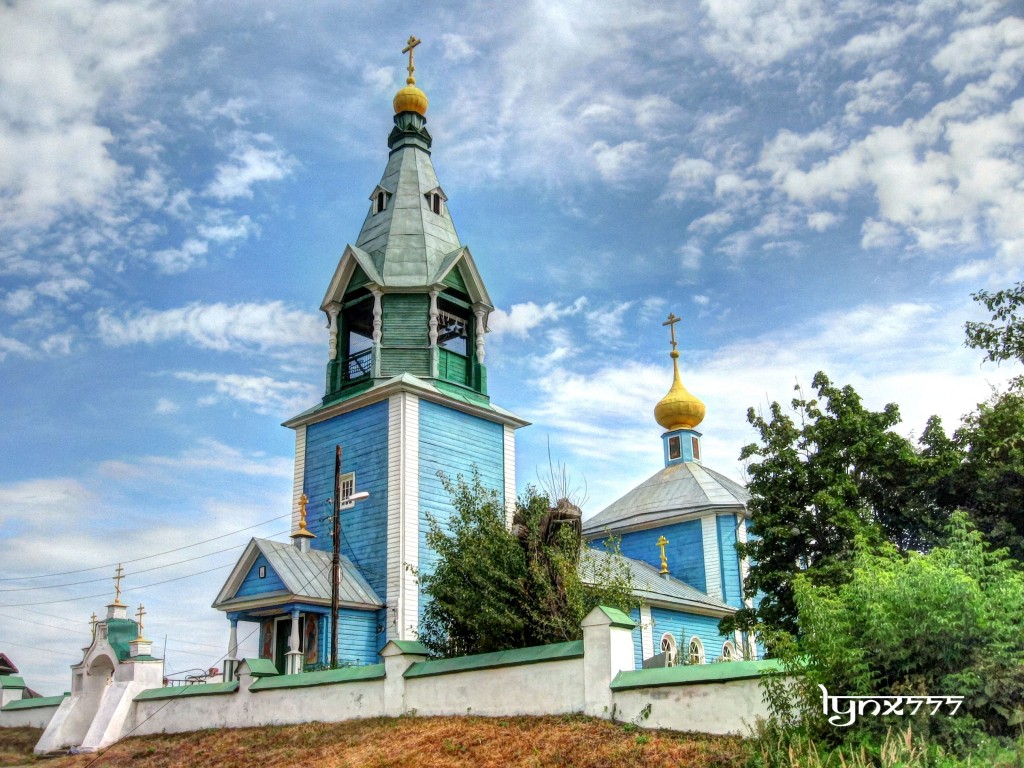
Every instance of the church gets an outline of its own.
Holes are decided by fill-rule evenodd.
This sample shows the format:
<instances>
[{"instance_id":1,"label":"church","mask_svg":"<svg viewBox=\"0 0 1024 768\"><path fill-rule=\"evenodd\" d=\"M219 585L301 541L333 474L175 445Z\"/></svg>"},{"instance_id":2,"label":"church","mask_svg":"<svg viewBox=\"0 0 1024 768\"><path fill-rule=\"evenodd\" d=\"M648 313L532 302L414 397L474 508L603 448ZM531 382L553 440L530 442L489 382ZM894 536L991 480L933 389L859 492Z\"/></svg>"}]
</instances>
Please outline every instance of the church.
<instances>
[{"instance_id":1,"label":"church","mask_svg":"<svg viewBox=\"0 0 1024 768\"><path fill-rule=\"evenodd\" d=\"M408 83L394 96L394 126L388 137L389 156L379 183L368 189L368 212L354 244L346 245L321 304L328 330L324 395L320 403L283 423L295 433L291 542L252 539L212 603L231 623L224 677L230 680L238 664L239 622L258 625L260 654L285 675L327 667L371 665L387 642L415 640L425 604L415 573L431 571L436 558L425 542L429 516L444 524L452 505L439 477L478 473L484 485L498 492L511 522L516 497L515 432L529 423L490 401L485 363L488 320L494 307L470 248L461 242L431 159L432 137L426 126L427 97L414 80L416 38L409 39ZM605 538L617 537L630 569L639 606L632 614L635 666L709 662L756 657L758 649L748 637L720 637L717 622L741 607L744 570L733 545L746 537L748 495L741 485L702 465L698 430L706 407L681 384L673 323L678 319L669 316L675 380L654 413L663 429L664 468L583 524L592 557L603 557Z\"/></svg>"}]
</instances>

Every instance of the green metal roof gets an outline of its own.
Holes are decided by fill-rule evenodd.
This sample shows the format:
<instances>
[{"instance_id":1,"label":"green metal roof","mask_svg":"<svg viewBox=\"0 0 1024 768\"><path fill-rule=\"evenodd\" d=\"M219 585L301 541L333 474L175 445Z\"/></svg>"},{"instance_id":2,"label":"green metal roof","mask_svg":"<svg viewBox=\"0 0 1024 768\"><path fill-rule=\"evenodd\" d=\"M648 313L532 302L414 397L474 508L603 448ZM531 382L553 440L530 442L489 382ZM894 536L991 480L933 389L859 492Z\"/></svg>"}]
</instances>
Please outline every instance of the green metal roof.
<instances>
[{"instance_id":1,"label":"green metal roof","mask_svg":"<svg viewBox=\"0 0 1024 768\"><path fill-rule=\"evenodd\" d=\"M405 678L422 677L474 670L521 665L582 657L584 652L582 640L561 643L444 659L423 661L412 664L404 674Z\"/></svg>"},{"instance_id":2,"label":"green metal roof","mask_svg":"<svg viewBox=\"0 0 1024 768\"><path fill-rule=\"evenodd\" d=\"M0 688L15 689L22 689L27 687L22 677L10 675L0 675Z\"/></svg>"},{"instance_id":3,"label":"green metal roof","mask_svg":"<svg viewBox=\"0 0 1024 768\"><path fill-rule=\"evenodd\" d=\"M250 676L259 677L278 675L279 671L271 660L260 658L247 658L243 660L248 667Z\"/></svg>"},{"instance_id":4,"label":"green metal roof","mask_svg":"<svg viewBox=\"0 0 1024 768\"><path fill-rule=\"evenodd\" d=\"M134 620L110 618L104 621L107 627L107 641L114 650L119 661L124 661L130 658L130 643L138 638L139 634L138 625Z\"/></svg>"},{"instance_id":5,"label":"green metal roof","mask_svg":"<svg viewBox=\"0 0 1024 768\"><path fill-rule=\"evenodd\" d=\"M42 708L46 707L59 706L61 703L69 694L45 697L38 697L18 700L10 702L2 708L2 711L24 710Z\"/></svg>"},{"instance_id":6,"label":"green metal roof","mask_svg":"<svg viewBox=\"0 0 1024 768\"><path fill-rule=\"evenodd\" d=\"M428 150L416 143L402 143L391 154L379 186L391 195L384 210L375 213L372 204L354 246L370 256L374 269L366 270L371 277L379 276L381 285L395 287L425 287L430 285L446 257L462 247L446 204L439 215L433 212L426 194L440 188Z\"/></svg>"},{"instance_id":7,"label":"green metal roof","mask_svg":"<svg viewBox=\"0 0 1024 768\"><path fill-rule=\"evenodd\" d=\"M238 690L239 682L235 680L230 682L186 685L151 689L143 691L134 698L135 701L155 700L208 695L228 694Z\"/></svg>"},{"instance_id":8,"label":"green metal roof","mask_svg":"<svg viewBox=\"0 0 1024 768\"><path fill-rule=\"evenodd\" d=\"M611 622L610 626L615 627L624 628L632 630L636 627L635 621L622 611L613 607L603 606L597 606L597 610L601 611Z\"/></svg>"},{"instance_id":9,"label":"green metal roof","mask_svg":"<svg viewBox=\"0 0 1024 768\"><path fill-rule=\"evenodd\" d=\"M405 654L420 655L429 656L429 651L421 642L408 640L392 640L388 642L393 644L401 650Z\"/></svg>"},{"instance_id":10,"label":"green metal roof","mask_svg":"<svg viewBox=\"0 0 1024 768\"><path fill-rule=\"evenodd\" d=\"M760 677L764 673L782 670L781 664L776 660L722 662L709 664L686 665L619 672L611 683L612 690L622 690L668 686L673 685L687 685L707 683L723 683L728 681Z\"/></svg>"},{"instance_id":11,"label":"green metal roof","mask_svg":"<svg viewBox=\"0 0 1024 768\"><path fill-rule=\"evenodd\" d=\"M288 675L281 675L261 678L251 686L250 690L257 691L276 689L297 688L346 683L382 679L386 676L383 662L377 664Z\"/></svg>"}]
</instances>

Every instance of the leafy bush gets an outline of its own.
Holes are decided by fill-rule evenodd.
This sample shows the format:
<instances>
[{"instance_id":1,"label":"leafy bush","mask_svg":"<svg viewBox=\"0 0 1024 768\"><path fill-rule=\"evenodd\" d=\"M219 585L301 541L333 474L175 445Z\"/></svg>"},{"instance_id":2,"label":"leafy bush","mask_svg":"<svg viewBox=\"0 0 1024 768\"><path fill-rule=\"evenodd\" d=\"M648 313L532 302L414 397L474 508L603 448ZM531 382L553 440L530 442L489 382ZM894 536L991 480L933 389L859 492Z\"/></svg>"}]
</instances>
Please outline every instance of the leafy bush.
<instances>
[{"instance_id":1,"label":"leafy bush","mask_svg":"<svg viewBox=\"0 0 1024 768\"><path fill-rule=\"evenodd\" d=\"M1010 737L1021 733L1024 714L1024 577L1004 550L990 552L962 512L954 514L947 544L926 554L900 554L888 545L858 547L850 581L837 587L815 586L800 576L793 581L800 639L781 634L772 638L773 648L792 677L766 680L766 690L777 734L799 733L823 740L826 745L880 743L888 730L911 727L929 741L963 752L986 736ZM966 697L957 716L929 715L930 707L923 707L915 716L861 717L849 728L838 728L826 722L819 685L825 686L830 695L857 696L949 695Z\"/></svg>"}]
</instances>

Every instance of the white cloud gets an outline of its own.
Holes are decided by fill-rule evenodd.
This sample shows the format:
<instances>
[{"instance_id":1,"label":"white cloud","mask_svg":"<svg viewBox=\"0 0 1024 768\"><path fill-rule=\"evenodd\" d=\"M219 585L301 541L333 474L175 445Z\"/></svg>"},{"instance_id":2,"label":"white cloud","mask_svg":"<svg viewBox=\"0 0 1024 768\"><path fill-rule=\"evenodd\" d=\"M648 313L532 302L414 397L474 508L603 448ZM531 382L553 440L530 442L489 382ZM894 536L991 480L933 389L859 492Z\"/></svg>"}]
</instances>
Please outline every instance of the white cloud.
<instances>
[{"instance_id":1,"label":"white cloud","mask_svg":"<svg viewBox=\"0 0 1024 768\"><path fill-rule=\"evenodd\" d=\"M228 162L219 164L216 169L216 177L206 189L206 193L222 201L240 197L251 198L253 194L253 186L260 182L281 180L290 175L296 166L296 160L283 150L275 146L272 139L265 134L252 134L244 132L237 132L234 137L235 147L232 151Z\"/></svg>"},{"instance_id":2,"label":"white cloud","mask_svg":"<svg viewBox=\"0 0 1024 768\"><path fill-rule=\"evenodd\" d=\"M948 43L931 60L932 65L940 71L946 73L945 81L947 85L961 78L996 72L1019 72L1024 63L1024 18L1008 17L995 24L955 32Z\"/></svg>"},{"instance_id":3,"label":"white cloud","mask_svg":"<svg viewBox=\"0 0 1024 768\"><path fill-rule=\"evenodd\" d=\"M670 172L665 191L663 197L681 202L687 200L693 192L705 189L715 175L715 168L710 162L702 158L696 158L685 156L677 158Z\"/></svg>"},{"instance_id":4,"label":"white cloud","mask_svg":"<svg viewBox=\"0 0 1024 768\"><path fill-rule=\"evenodd\" d=\"M469 41L466 36L457 34L447 33L442 35L442 42L444 46L444 57L446 61L459 62L471 57L477 53L476 49Z\"/></svg>"},{"instance_id":5,"label":"white cloud","mask_svg":"<svg viewBox=\"0 0 1024 768\"><path fill-rule=\"evenodd\" d=\"M679 247L677 251L680 258L680 266L683 270L690 271L695 271L700 267L704 254L703 250L700 245L696 240L692 239Z\"/></svg>"},{"instance_id":6,"label":"white cloud","mask_svg":"<svg viewBox=\"0 0 1024 768\"><path fill-rule=\"evenodd\" d=\"M587 331L591 337L607 342L621 338L624 334L623 321L627 313L635 302L631 301L618 302L586 313L587 325Z\"/></svg>"},{"instance_id":7,"label":"white cloud","mask_svg":"<svg viewBox=\"0 0 1024 768\"><path fill-rule=\"evenodd\" d=\"M643 142L633 140L620 143L613 146L604 141L599 141L592 144L589 150L600 175L604 180L612 182L620 182L637 171L643 164L647 149Z\"/></svg>"},{"instance_id":8,"label":"white cloud","mask_svg":"<svg viewBox=\"0 0 1024 768\"><path fill-rule=\"evenodd\" d=\"M58 478L34 479L0 485L0 530L4 531L5 539L12 535L15 527L56 530L80 525L82 520L91 516L95 496L77 480L65 477Z\"/></svg>"},{"instance_id":9,"label":"white cloud","mask_svg":"<svg viewBox=\"0 0 1024 768\"><path fill-rule=\"evenodd\" d=\"M213 406L225 397L245 404L257 413L271 415L276 417L292 415L306 409L316 402L319 389L305 381L282 381L269 376L190 372L185 371L172 374L179 380L200 384L212 384L219 398L208 397L200 404Z\"/></svg>"},{"instance_id":10,"label":"white cloud","mask_svg":"<svg viewBox=\"0 0 1024 768\"><path fill-rule=\"evenodd\" d=\"M822 38L833 26L833 15L828 7L818 0L702 0L701 5L708 30L702 41L708 51L722 60L740 77L756 77L763 74L765 68L782 60L792 53Z\"/></svg>"},{"instance_id":11,"label":"white cloud","mask_svg":"<svg viewBox=\"0 0 1024 768\"><path fill-rule=\"evenodd\" d=\"M78 277L65 277L46 281L37 284L35 289L38 294L54 299L59 302L65 302L69 300L71 294L84 291L90 287L87 281Z\"/></svg>"},{"instance_id":12,"label":"white cloud","mask_svg":"<svg viewBox=\"0 0 1024 768\"><path fill-rule=\"evenodd\" d=\"M164 274L180 274L201 263L201 258L209 251L209 246L206 241L188 237L179 248L165 249L154 252L151 257L160 272Z\"/></svg>"},{"instance_id":13,"label":"white cloud","mask_svg":"<svg viewBox=\"0 0 1024 768\"><path fill-rule=\"evenodd\" d=\"M489 317L489 330L496 336L508 335L519 338L527 338L535 328L567 316L578 314L586 304L586 297L580 297L573 304L564 306L553 302L541 305L531 302L515 304L507 312L499 308L494 310Z\"/></svg>"},{"instance_id":14,"label":"white cloud","mask_svg":"<svg viewBox=\"0 0 1024 768\"><path fill-rule=\"evenodd\" d=\"M36 296L35 292L26 288L21 288L10 292L0 301L0 305L5 313L16 315L20 315L26 313L33 306Z\"/></svg>"},{"instance_id":15,"label":"white cloud","mask_svg":"<svg viewBox=\"0 0 1024 768\"><path fill-rule=\"evenodd\" d=\"M109 346L125 346L133 344L148 344L179 340L198 347L220 351L246 351L253 350L294 353L295 347L315 343L326 335L316 314L289 309L280 301L259 304L245 303L231 305L220 303L206 305L195 303L179 308L161 311L146 309L118 316L107 310L100 310L96 315L98 333L102 341Z\"/></svg>"},{"instance_id":16,"label":"white cloud","mask_svg":"<svg viewBox=\"0 0 1024 768\"><path fill-rule=\"evenodd\" d=\"M0 361L4 360L8 354L16 354L25 357L31 357L33 353L31 347L20 341L6 336L0 333Z\"/></svg>"},{"instance_id":17,"label":"white cloud","mask_svg":"<svg viewBox=\"0 0 1024 768\"><path fill-rule=\"evenodd\" d=\"M832 212L824 211L816 211L807 215L807 226L811 229L817 232L823 232L834 226L841 221L841 217Z\"/></svg>"},{"instance_id":18,"label":"white cloud","mask_svg":"<svg viewBox=\"0 0 1024 768\"><path fill-rule=\"evenodd\" d=\"M196 444L174 456L153 455L140 457L129 461L117 460L102 462L99 466L100 475L110 478L152 478L152 469L200 471L280 478L291 478L294 466L292 458L271 456L261 451L245 451L212 439L200 439ZM172 472L163 477L165 481L173 479L179 474Z\"/></svg>"},{"instance_id":19,"label":"white cloud","mask_svg":"<svg viewBox=\"0 0 1024 768\"><path fill-rule=\"evenodd\" d=\"M179 411L180 407L173 401L167 398L159 398L154 408L154 412L159 415L168 415Z\"/></svg>"},{"instance_id":20,"label":"white cloud","mask_svg":"<svg viewBox=\"0 0 1024 768\"><path fill-rule=\"evenodd\" d=\"M197 231L200 236L214 242L222 243L237 239L246 239L252 234L258 234L260 228L247 214L239 217L232 223L225 223L222 216L214 216L209 223L199 225Z\"/></svg>"},{"instance_id":21,"label":"white cloud","mask_svg":"<svg viewBox=\"0 0 1024 768\"><path fill-rule=\"evenodd\" d=\"M878 113L891 114L897 109L900 103L898 95L906 79L900 74L890 69L874 73L871 77L855 83L850 83L840 87L840 93L850 92L854 95L844 106L844 120L848 123L857 124L867 115Z\"/></svg>"},{"instance_id":22,"label":"white cloud","mask_svg":"<svg viewBox=\"0 0 1024 768\"><path fill-rule=\"evenodd\" d=\"M700 306L706 306L710 303L710 299L708 296L700 294L696 294L692 296L692 301L696 304Z\"/></svg>"},{"instance_id":23,"label":"white cloud","mask_svg":"<svg viewBox=\"0 0 1024 768\"><path fill-rule=\"evenodd\" d=\"M101 205L121 178L122 169L108 151L115 138L99 116L104 102L138 87L146 76L146 66L167 46L172 4L149 2L98 2L91 0L56 0L45 4L2 4L0 13L0 111L0 223L11 226L46 225L62 212Z\"/></svg>"},{"instance_id":24,"label":"white cloud","mask_svg":"<svg viewBox=\"0 0 1024 768\"><path fill-rule=\"evenodd\" d=\"M364 82L371 87L374 91L382 93L389 91L395 87L395 68L392 66L377 66L372 64L368 64L363 67L362 77Z\"/></svg>"}]
</instances>

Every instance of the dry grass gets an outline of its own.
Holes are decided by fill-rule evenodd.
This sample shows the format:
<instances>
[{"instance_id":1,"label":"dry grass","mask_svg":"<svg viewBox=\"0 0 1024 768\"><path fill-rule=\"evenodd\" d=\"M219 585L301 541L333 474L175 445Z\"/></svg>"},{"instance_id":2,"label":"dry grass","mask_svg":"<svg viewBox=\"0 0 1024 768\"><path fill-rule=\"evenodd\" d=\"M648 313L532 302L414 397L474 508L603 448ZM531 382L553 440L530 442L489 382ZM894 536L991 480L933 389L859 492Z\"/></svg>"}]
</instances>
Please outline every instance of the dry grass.
<instances>
[{"instance_id":1,"label":"dry grass","mask_svg":"<svg viewBox=\"0 0 1024 768\"><path fill-rule=\"evenodd\" d=\"M687 765L693 768L733 768L743 765L742 741L736 738L644 731L580 716L545 717L484 718L480 717L375 719L337 724L312 723L303 725L215 731L130 738L99 755L68 756L46 761L47 768L120 768L158 768L183 766L229 768L270 768L274 766L315 766L319 768L415 768L420 765L435 768L503 768L510 766L593 768L626 768Z\"/></svg>"},{"instance_id":2,"label":"dry grass","mask_svg":"<svg viewBox=\"0 0 1024 768\"><path fill-rule=\"evenodd\" d=\"M0 766L12 766L21 765L31 761L32 750L42 733L41 729L22 727L17 728L0 728Z\"/></svg>"}]
</instances>

